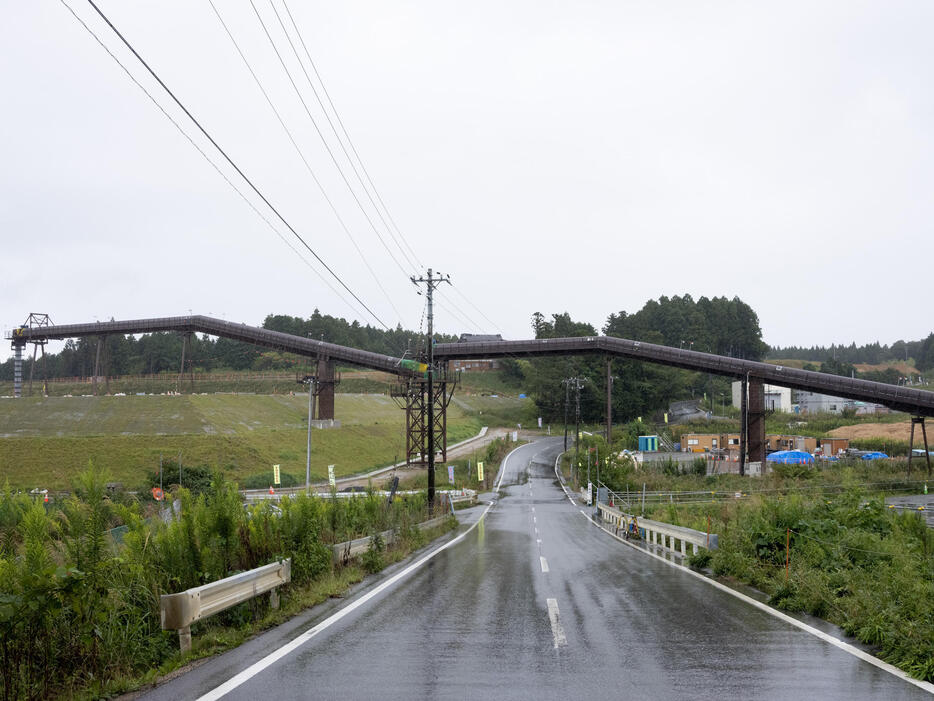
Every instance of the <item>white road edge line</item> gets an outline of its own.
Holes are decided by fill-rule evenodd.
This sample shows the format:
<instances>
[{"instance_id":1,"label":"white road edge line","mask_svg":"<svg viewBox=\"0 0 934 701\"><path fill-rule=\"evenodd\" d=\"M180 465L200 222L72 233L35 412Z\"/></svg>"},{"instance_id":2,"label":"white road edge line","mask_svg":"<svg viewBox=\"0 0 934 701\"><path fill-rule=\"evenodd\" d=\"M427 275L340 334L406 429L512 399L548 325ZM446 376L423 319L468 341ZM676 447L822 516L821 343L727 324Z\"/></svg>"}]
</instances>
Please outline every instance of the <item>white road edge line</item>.
<instances>
[{"instance_id":1,"label":"white road edge line","mask_svg":"<svg viewBox=\"0 0 934 701\"><path fill-rule=\"evenodd\" d=\"M237 688L323 631L372 599L448 548L462 540L482 521L493 506L495 502L488 505L478 520L464 532L421 558L362 596L305 632L247 668L219 686L199 697L197 701L215 701ZM496 490L500 488L508 459L523 445L519 446L508 454L503 460Z\"/></svg>"},{"instance_id":2,"label":"white road edge line","mask_svg":"<svg viewBox=\"0 0 934 701\"><path fill-rule=\"evenodd\" d=\"M548 573L549 571L549 567L546 559L544 556L540 556L540 560L541 568L543 573Z\"/></svg>"},{"instance_id":3,"label":"white road edge line","mask_svg":"<svg viewBox=\"0 0 934 701\"><path fill-rule=\"evenodd\" d=\"M560 615L557 602L555 598L549 598L547 601L548 614L551 625L554 638L554 649L567 644L566 636L563 628L560 622Z\"/></svg>"},{"instance_id":4,"label":"white road edge line","mask_svg":"<svg viewBox=\"0 0 934 701\"><path fill-rule=\"evenodd\" d=\"M584 516L606 534L640 553L645 554L700 580L751 605L844 651L870 664L930 693L934 694L934 684L915 679L899 668L884 661L862 650L847 642L807 624L749 596L733 589L704 575L637 546L603 529L593 518L581 511ZM571 498L558 473L558 464L561 455L560 452L555 462L555 473L566 495Z\"/></svg>"}]
</instances>

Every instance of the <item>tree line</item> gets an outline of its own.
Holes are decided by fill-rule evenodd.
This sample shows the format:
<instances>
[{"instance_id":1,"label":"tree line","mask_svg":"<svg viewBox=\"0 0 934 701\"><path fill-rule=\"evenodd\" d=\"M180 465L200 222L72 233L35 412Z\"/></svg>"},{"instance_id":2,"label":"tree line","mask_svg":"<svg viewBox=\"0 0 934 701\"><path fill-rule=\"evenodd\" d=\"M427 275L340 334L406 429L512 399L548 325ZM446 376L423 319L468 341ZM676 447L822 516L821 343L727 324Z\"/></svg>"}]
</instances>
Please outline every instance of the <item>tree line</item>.
<instances>
[{"instance_id":1,"label":"tree line","mask_svg":"<svg viewBox=\"0 0 934 701\"><path fill-rule=\"evenodd\" d=\"M889 362L906 362L910 359L914 359L916 368L923 371L934 368L934 332L924 339L915 341L898 340L890 345L877 342L861 345L853 343L849 345L814 346L806 347L800 346L772 347L766 358L778 360L802 360L821 364L829 359L836 362L853 364L881 364Z\"/></svg>"},{"instance_id":2,"label":"tree line","mask_svg":"<svg viewBox=\"0 0 934 701\"><path fill-rule=\"evenodd\" d=\"M730 299L723 297L693 299L690 295L651 299L639 311L632 314L622 311L610 315L601 331L606 335L755 360L763 359L769 348L762 340L758 317L752 308L737 297ZM522 380L543 418L549 421L563 421L566 403L570 420L574 420L577 408L576 390L562 381L576 376L584 381L579 395L581 420L589 422L603 421L605 413L606 360L602 357L578 357L507 360L504 364L506 373ZM645 416L674 400L692 398L726 401L730 392L729 381L722 377L635 361L615 359L610 362L613 381L611 400L615 419L626 421ZM589 323L573 321L568 313L553 314L550 320L537 311L532 317L532 328L536 338L572 337L597 335L597 330Z\"/></svg>"}]
</instances>

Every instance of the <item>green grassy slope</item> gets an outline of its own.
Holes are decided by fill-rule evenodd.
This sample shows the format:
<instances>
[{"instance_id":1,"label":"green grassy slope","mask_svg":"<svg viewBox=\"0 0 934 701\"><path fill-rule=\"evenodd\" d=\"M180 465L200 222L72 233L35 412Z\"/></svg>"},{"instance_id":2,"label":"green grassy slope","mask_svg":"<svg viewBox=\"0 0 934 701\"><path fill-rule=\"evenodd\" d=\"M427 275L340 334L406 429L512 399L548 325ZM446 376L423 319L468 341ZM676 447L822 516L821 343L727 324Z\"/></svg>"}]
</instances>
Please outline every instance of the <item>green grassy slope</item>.
<instances>
[{"instance_id":1,"label":"green grassy slope","mask_svg":"<svg viewBox=\"0 0 934 701\"><path fill-rule=\"evenodd\" d=\"M181 450L183 464L223 468L233 480L271 470L271 464L279 463L283 471L303 476L305 465L307 395L184 395L180 396L74 397L0 399L0 487L5 481L15 488L69 488L72 477L92 460L109 471L113 478L131 488L143 483L147 473L157 471L160 454L175 460ZM340 429L313 430L312 471L314 479L326 479L328 464L335 464L338 476L353 474L391 463L395 457L404 455L404 414L387 395L337 395L335 412L342 425ZM529 400L473 396L453 402L449 410L448 439L451 444L475 434L482 425L512 425L515 418L532 414Z\"/></svg>"}]
</instances>

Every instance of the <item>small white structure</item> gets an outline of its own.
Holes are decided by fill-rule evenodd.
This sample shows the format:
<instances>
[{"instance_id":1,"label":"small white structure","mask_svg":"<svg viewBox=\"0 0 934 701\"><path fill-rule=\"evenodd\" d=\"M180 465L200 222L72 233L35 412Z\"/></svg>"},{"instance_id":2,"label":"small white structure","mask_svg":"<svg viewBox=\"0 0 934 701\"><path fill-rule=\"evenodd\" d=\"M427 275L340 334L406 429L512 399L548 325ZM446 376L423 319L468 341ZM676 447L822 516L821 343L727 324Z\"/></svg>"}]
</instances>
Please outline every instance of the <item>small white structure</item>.
<instances>
[{"instance_id":1,"label":"small white structure","mask_svg":"<svg viewBox=\"0 0 934 701\"><path fill-rule=\"evenodd\" d=\"M766 410L771 410L785 412L793 412L791 389L789 388L765 384L763 388L764 390L764 406ZM732 405L736 408L741 408L742 381L736 381L732 383Z\"/></svg>"},{"instance_id":2,"label":"small white structure","mask_svg":"<svg viewBox=\"0 0 934 701\"><path fill-rule=\"evenodd\" d=\"M888 409L882 405L866 402L856 401L839 397L804 391L797 391L795 395L799 413L806 414L826 413L839 414L848 409L854 410L857 415L887 413Z\"/></svg>"},{"instance_id":3,"label":"small white structure","mask_svg":"<svg viewBox=\"0 0 934 701\"><path fill-rule=\"evenodd\" d=\"M850 402L843 398L806 391L797 391L796 394L797 403L800 408L800 413L807 414L826 413L841 414Z\"/></svg>"}]
</instances>

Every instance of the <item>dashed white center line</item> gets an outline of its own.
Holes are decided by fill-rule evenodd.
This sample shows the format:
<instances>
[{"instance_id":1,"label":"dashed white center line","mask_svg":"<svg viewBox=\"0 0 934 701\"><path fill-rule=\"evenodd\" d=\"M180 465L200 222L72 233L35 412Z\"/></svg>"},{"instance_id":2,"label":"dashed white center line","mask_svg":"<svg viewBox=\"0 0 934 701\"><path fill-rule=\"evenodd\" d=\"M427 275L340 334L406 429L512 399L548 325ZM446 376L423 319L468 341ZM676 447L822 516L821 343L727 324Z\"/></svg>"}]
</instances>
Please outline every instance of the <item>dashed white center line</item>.
<instances>
[{"instance_id":1,"label":"dashed white center line","mask_svg":"<svg viewBox=\"0 0 934 701\"><path fill-rule=\"evenodd\" d=\"M567 643L566 635L560 622L560 616L557 601L552 597L547 600L548 613L552 629L554 640L554 648L556 649L560 646L565 646Z\"/></svg>"},{"instance_id":2,"label":"dashed white center line","mask_svg":"<svg viewBox=\"0 0 934 701\"><path fill-rule=\"evenodd\" d=\"M537 517L534 517L533 515L533 523L537 523Z\"/></svg>"},{"instance_id":3,"label":"dashed white center line","mask_svg":"<svg viewBox=\"0 0 934 701\"><path fill-rule=\"evenodd\" d=\"M535 510L535 507L533 506L532 505L531 510L534 514Z\"/></svg>"},{"instance_id":4,"label":"dashed white center line","mask_svg":"<svg viewBox=\"0 0 934 701\"><path fill-rule=\"evenodd\" d=\"M536 542L540 545L542 542L542 541L539 537Z\"/></svg>"},{"instance_id":5,"label":"dashed white center line","mask_svg":"<svg viewBox=\"0 0 934 701\"><path fill-rule=\"evenodd\" d=\"M537 527L535 529L535 534L538 535L539 533L539 531Z\"/></svg>"},{"instance_id":6,"label":"dashed white center line","mask_svg":"<svg viewBox=\"0 0 934 701\"><path fill-rule=\"evenodd\" d=\"M548 573L549 569L547 561L545 557L544 556L540 556L540 560L541 568L543 573Z\"/></svg>"}]
</instances>

